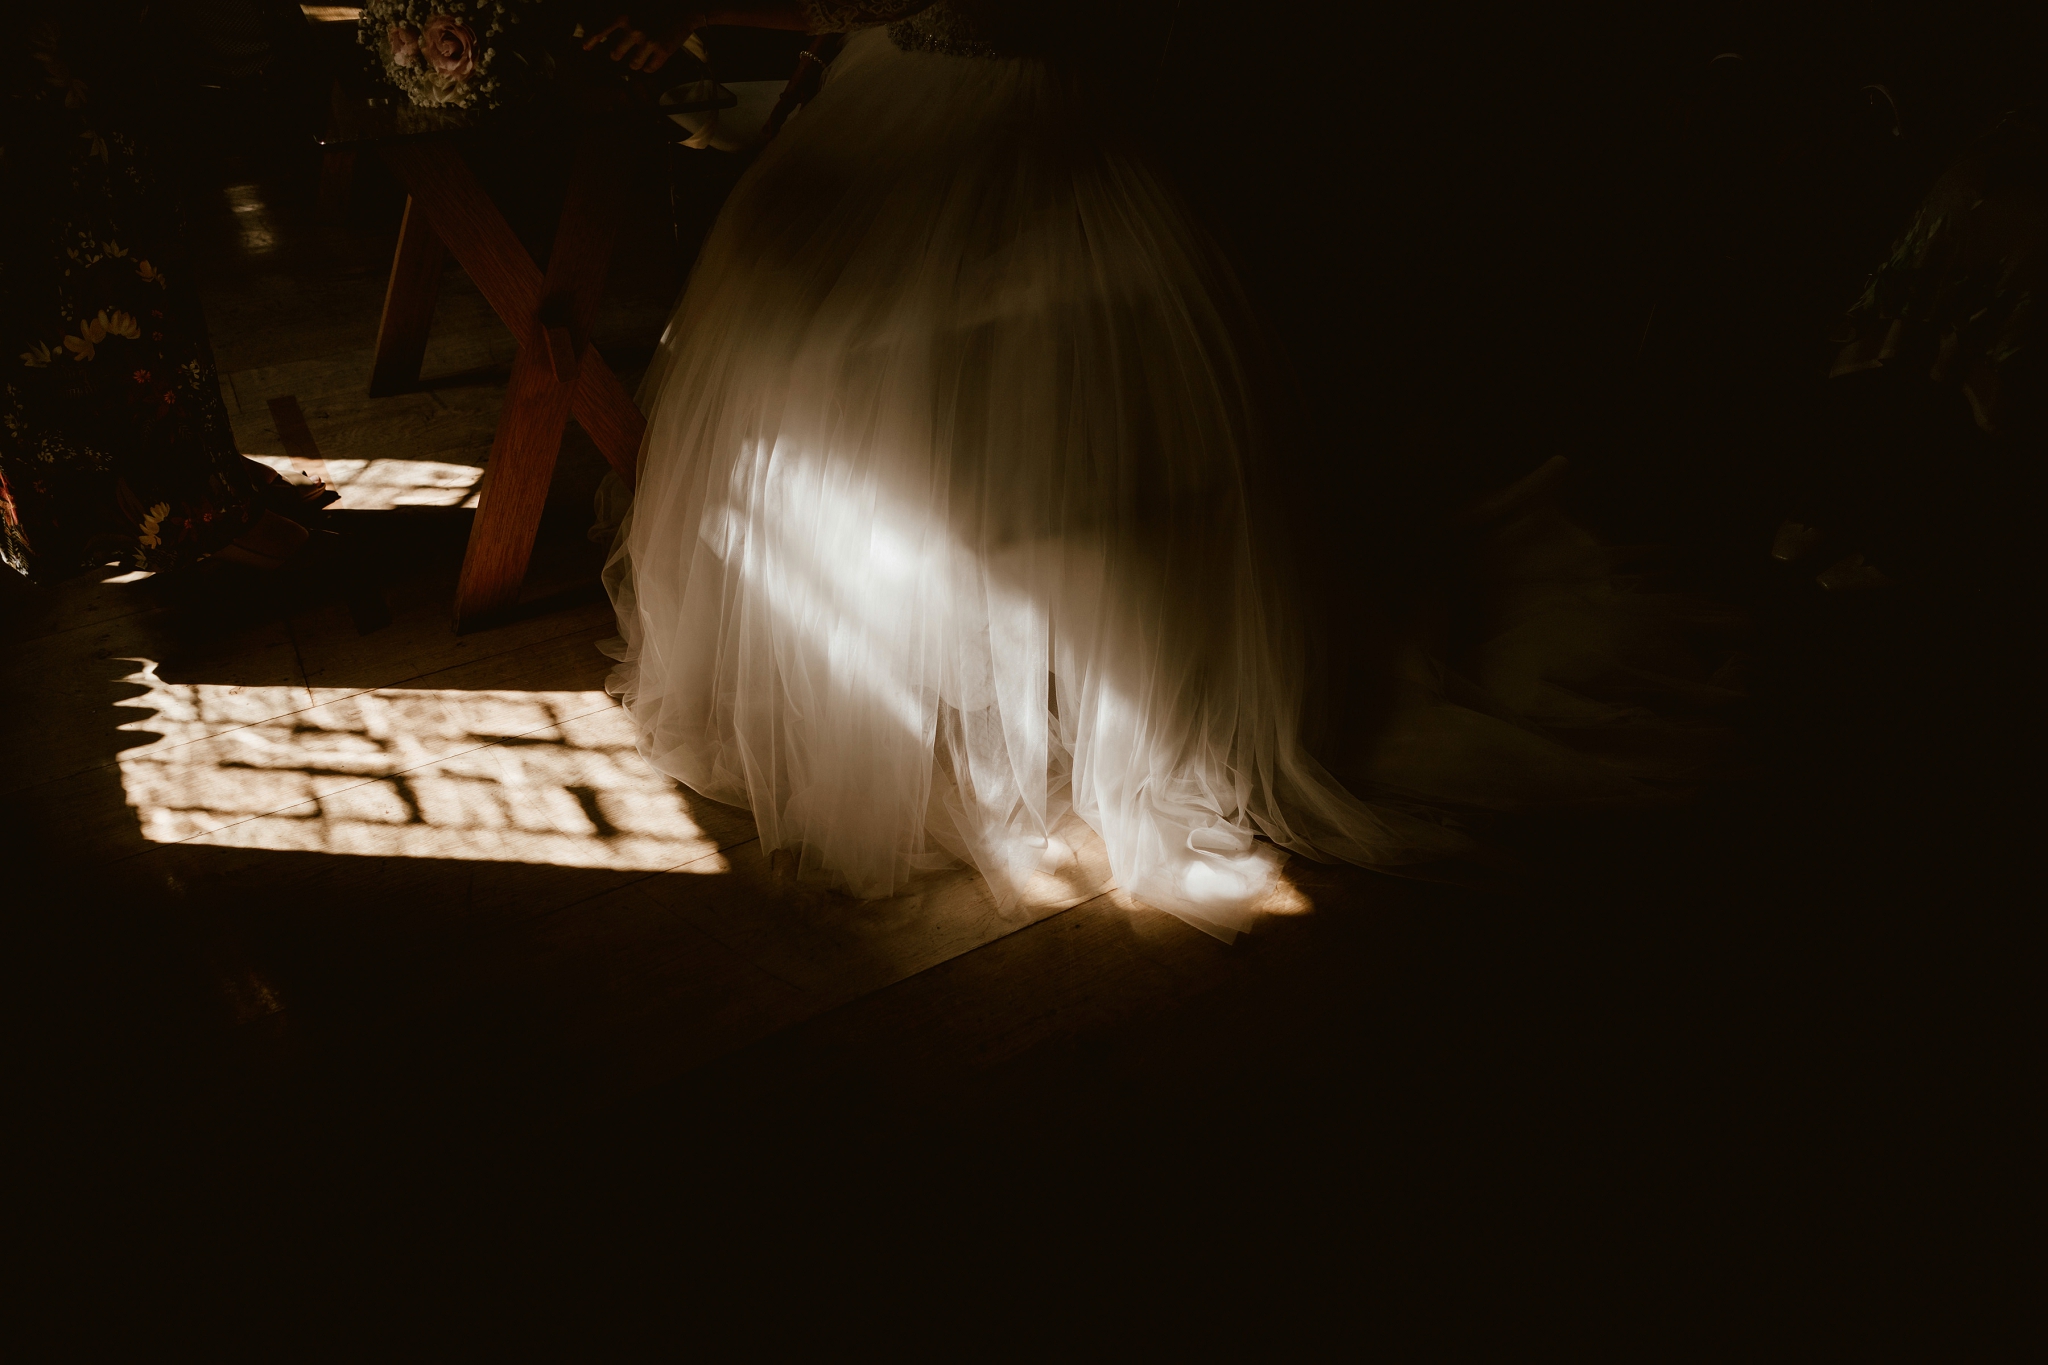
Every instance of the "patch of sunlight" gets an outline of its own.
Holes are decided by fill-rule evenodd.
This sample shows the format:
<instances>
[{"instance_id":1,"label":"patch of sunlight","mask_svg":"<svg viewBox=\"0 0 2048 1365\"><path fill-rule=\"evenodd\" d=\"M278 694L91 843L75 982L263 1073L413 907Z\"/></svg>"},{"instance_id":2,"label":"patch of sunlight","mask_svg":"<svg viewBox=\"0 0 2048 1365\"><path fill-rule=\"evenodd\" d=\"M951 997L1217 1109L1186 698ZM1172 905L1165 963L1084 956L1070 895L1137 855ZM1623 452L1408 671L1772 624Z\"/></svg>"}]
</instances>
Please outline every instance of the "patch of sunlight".
<instances>
[{"instance_id":1,"label":"patch of sunlight","mask_svg":"<svg viewBox=\"0 0 2048 1365\"><path fill-rule=\"evenodd\" d=\"M141 668L126 680L150 691L121 704L153 711L120 728L162 736L120 756L121 779L146 839L164 844L193 840L228 847L355 856L460 859L649 871L726 871L715 841L693 821L678 785L646 766L635 751L632 725L606 693L381 689L310 707L302 688L163 682L149 660Z\"/></svg>"},{"instance_id":2,"label":"patch of sunlight","mask_svg":"<svg viewBox=\"0 0 2048 1365\"><path fill-rule=\"evenodd\" d=\"M322 461L326 481L341 495L337 510L388 510L400 507L477 507L477 486L484 472L483 467L426 460L329 458ZM304 463L289 456L244 452L246 456L290 477L302 473Z\"/></svg>"},{"instance_id":3,"label":"patch of sunlight","mask_svg":"<svg viewBox=\"0 0 2048 1365\"><path fill-rule=\"evenodd\" d=\"M230 212L236 215L236 223L241 235L241 248L247 254L265 254L276 249L275 228L259 187L253 183L225 187L223 194Z\"/></svg>"}]
</instances>

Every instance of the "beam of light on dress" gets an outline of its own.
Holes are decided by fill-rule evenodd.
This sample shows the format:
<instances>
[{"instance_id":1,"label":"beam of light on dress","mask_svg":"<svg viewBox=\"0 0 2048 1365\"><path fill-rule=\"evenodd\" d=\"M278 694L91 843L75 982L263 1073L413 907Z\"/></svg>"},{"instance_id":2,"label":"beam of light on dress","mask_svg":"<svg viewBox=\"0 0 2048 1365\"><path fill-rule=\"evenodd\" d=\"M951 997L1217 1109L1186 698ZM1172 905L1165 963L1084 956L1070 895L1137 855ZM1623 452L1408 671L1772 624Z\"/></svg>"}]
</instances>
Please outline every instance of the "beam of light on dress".
<instances>
[{"instance_id":1,"label":"beam of light on dress","mask_svg":"<svg viewBox=\"0 0 2048 1365\"><path fill-rule=\"evenodd\" d=\"M1118 883L1098 829L1132 827L1124 808L1179 800L1170 848L1152 825L1131 829L1128 841L1149 877L1145 897L1214 933L1234 932L1208 907L1256 903L1270 913L1306 908L1276 874L1276 856L1230 829L1188 792L1145 778L1172 770L1172 755L1140 724L1112 669L1068 667L1059 685L1066 732L1086 727L1114 771L1096 774L1077 813L1071 798L1071 738L1057 738L1050 677L1062 655L1057 629L1092 631L1104 576L1100 551L1083 539L1020 536L975 552L960 543L943 513L877 478L851 477L833 461L784 444L770 451L745 448L727 478L731 491L702 509L695 575L678 599L662 585L627 609L628 631L673 618L699 621L704 640L731 629L718 648L629 655L620 690L630 700L652 669L656 687L731 699L730 737L686 712L672 729L660 708L640 710L644 743L660 765L700 791L755 809L765 844L823 864L857 895L890 895L910 871L959 857L981 871L998 906L1099 894ZM772 659L773 690L744 669ZM902 833L920 826L928 843L905 850ZM717 674L721 659L742 670L732 679ZM744 619L729 616L736 591ZM762 701L787 700L786 714Z\"/></svg>"},{"instance_id":2,"label":"beam of light on dress","mask_svg":"<svg viewBox=\"0 0 2048 1365\"><path fill-rule=\"evenodd\" d=\"M774 623L767 631L809 730L796 766L803 778L778 789L755 772L753 790L733 794L758 808L764 798L780 806L764 830L772 840L827 850L836 862L858 848L864 861L844 869L857 894L883 895L897 871L887 865L891 831L923 824L934 845L909 857L912 866L938 865L951 856L971 861L986 876L999 906L1048 895L1050 887L1107 889L1107 864L1075 846L1095 842L1045 795L1048 719L1041 687L1034 716L1018 706L1001 715L989 658L942 643L963 637L983 646L1021 645L1043 677L1048 656L1045 609L1029 593L990 578L931 510L871 479L849 479L828 460L782 444L770 452L753 450L734 467L732 496L706 513L706 544ZM922 768L939 789L913 810L891 809L880 797L918 791L912 768ZM965 736L1005 726L1016 752L978 752ZM1019 757L1036 763L1038 792L1026 791L1031 775L1012 770ZM749 520L745 486L756 479L761 505Z\"/></svg>"},{"instance_id":3,"label":"beam of light on dress","mask_svg":"<svg viewBox=\"0 0 2048 1365\"><path fill-rule=\"evenodd\" d=\"M697 826L675 784L647 767L634 752L630 722L604 692L383 689L338 697L314 706L304 688L164 682L151 661L136 659L140 667L125 680L150 691L122 704L152 712L120 728L162 736L119 757L123 787L146 839L162 844L198 840L216 846L357 856L479 860L647 871L725 872L715 841Z\"/></svg>"}]
</instances>

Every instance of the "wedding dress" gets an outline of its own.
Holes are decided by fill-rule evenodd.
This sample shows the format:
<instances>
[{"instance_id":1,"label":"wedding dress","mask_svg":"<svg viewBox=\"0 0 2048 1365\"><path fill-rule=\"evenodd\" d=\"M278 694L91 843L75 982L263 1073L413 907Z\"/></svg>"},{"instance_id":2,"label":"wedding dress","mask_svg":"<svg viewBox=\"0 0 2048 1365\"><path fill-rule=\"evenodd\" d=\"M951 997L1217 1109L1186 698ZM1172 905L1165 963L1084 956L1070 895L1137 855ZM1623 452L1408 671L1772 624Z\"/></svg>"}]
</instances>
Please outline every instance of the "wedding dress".
<instances>
[{"instance_id":1,"label":"wedding dress","mask_svg":"<svg viewBox=\"0 0 2048 1365\"><path fill-rule=\"evenodd\" d=\"M648 762L708 797L752 809L764 846L793 852L799 872L865 898L892 895L922 870L964 859L982 873L999 904L1014 903L1034 876L1072 862L1077 821L1098 838L1117 886L1226 940L1251 924L1284 852L1390 868L1462 856L1470 841L1430 807L1432 753L1469 753L1471 726L1517 727L1423 688L1381 753L1379 796L1361 801L1303 749L1304 648L1284 531L1270 502L1280 450L1257 402L1250 323L1226 265L1137 153L1104 133L1083 82L1060 62L1033 55L1023 7L957 0L852 36L817 98L768 146L728 200L641 389L649 424L633 499L606 571L622 631L613 678ZM1632 780L1570 758L1557 766L1596 788ZM822 6L826 20L892 17L871 3Z\"/></svg>"}]
</instances>

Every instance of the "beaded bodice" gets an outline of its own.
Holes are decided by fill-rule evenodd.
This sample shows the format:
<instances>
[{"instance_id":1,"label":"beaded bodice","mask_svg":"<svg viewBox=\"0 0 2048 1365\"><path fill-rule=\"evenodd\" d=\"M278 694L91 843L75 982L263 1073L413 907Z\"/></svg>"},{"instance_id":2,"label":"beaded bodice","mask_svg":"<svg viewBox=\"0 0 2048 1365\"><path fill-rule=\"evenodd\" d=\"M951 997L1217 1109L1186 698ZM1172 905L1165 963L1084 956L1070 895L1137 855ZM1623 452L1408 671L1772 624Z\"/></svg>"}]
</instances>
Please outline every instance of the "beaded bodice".
<instances>
[{"instance_id":1,"label":"beaded bodice","mask_svg":"<svg viewBox=\"0 0 2048 1365\"><path fill-rule=\"evenodd\" d=\"M1050 48L1045 24L1028 22L1019 12L1020 6L1005 0L944 0L890 25L890 39L900 48L952 56L994 58L1043 54Z\"/></svg>"},{"instance_id":2,"label":"beaded bodice","mask_svg":"<svg viewBox=\"0 0 2048 1365\"><path fill-rule=\"evenodd\" d=\"M953 56L992 58L1044 55L1052 50L1051 34L1061 26L1046 21L1044 4L1030 5L1012 0L902 0L807 0L813 32L838 32L886 23L893 43L901 49Z\"/></svg>"}]
</instances>

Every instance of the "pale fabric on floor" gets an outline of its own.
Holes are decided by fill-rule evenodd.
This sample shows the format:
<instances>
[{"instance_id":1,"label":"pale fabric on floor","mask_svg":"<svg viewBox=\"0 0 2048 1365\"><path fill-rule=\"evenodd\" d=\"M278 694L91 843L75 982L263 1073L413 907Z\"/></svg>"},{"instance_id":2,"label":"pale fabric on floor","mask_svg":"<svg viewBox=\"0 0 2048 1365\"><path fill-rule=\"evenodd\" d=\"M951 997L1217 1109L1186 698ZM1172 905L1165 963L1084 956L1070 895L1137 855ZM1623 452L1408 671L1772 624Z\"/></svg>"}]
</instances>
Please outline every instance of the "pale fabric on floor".
<instances>
[{"instance_id":1,"label":"pale fabric on floor","mask_svg":"<svg viewBox=\"0 0 2048 1365\"><path fill-rule=\"evenodd\" d=\"M636 494L607 570L623 635L611 685L630 709L646 759L701 793L754 811L765 847L797 850L799 871L868 898L892 894L919 870L965 858L1007 904L1034 875L1072 856L1054 831L1070 813L1098 833L1122 888L1225 939L1247 927L1285 849L1368 864L1403 865L1459 854L1465 838L1440 822L1354 799L1297 742L1303 669L1282 558L1255 496L1271 481L1240 348L1249 334L1229 272L1142 163L1101 136L1077 84L1046 63L905 53L876 30L853 38L820 97L765 152L729 200L642 387L649 425ZM1400 786L1419 784L1411 745Z\"/></svg>"}]
</instances>

